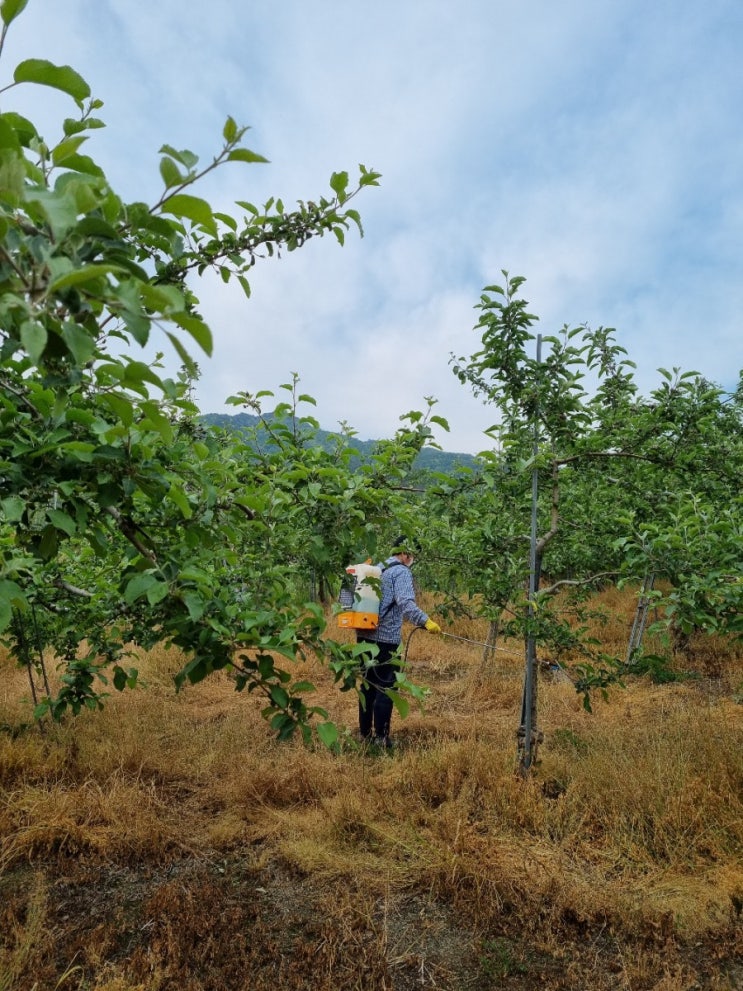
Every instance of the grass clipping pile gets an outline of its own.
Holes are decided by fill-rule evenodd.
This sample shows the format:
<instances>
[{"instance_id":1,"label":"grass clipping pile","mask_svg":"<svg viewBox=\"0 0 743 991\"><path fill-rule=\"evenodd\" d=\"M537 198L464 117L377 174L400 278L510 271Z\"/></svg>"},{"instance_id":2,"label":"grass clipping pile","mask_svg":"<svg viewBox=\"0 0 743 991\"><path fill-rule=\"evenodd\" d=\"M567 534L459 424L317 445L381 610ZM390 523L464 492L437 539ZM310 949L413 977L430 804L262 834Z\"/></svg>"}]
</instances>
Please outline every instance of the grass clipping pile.
<instances>
[{"instance_id":1,"label":"grass clipping pile","mask_svg":"<svg viewBox=\"0 0 743 991\"><path fill-rule=\"evenodd\" d=\"M138 659L145 688L109 698L105 709L39 732L29 721L27 676L3 658L0 703L0 990L178 991L389 991L541 988L545 991L733 991L742 987L743 833L743 668L740 657L723 645L713 647L718 677L658 686L644 679L614 690L588 714L570 685L541 679L539 724L546 738L530 781L514 774L523 667L517 645L484 669L476 646L423 635L410 640L410 675L431 689L427 709L393 721L397 747L391 755L366 753L347 739L336 753L275 742L259 714L260 700L236 692L224 673L175 696L171 679L181 660L167 650ZM336 722L354 729L356 700L326 683L319 692ZM611 602L618 632L604 626L601 637L623 636L633 603ZM451 631L481 641L486 630L474 622Z\"/></svg>"}]
</instances>

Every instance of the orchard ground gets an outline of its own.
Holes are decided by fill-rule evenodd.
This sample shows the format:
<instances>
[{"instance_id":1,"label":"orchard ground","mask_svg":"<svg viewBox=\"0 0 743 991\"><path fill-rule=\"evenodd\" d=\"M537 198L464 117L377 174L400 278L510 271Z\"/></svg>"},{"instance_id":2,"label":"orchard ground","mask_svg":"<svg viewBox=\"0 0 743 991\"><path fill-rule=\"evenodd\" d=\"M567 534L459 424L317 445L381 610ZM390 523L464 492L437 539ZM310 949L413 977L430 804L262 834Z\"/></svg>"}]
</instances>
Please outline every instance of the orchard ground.
<instances>
[{"instance_id":1,"label":"orchard ground","mask_svg":"<svg viewBox=\"0 0 743 991\"><path fill-rule=\"evenodd\" d=\"M697 637L675 667L695 677L660 685L643 677L596 699L589 714L571 684L540 675L539 724L546 737L529 781L517 776L516 741L523 673L522 647L508 642L487 667L474 646L417 632L407 642L410 676L431 688L425 709L393 720L397 748L391 755L361 751L353 741L357 697L337 690L312 660L300 665L334 720L348 729L336 751L276 742L260 713L261 699L235 690L224 671L176 695L171 682L183 659L165 649L137 657L143 685L134 692L112 693L103 709L42 729L31 724L28 676L3 655L0 700L0 989L114 991L263 991L379 991L515 989L610 991L733 991L743 984L743 650L729 643ZM609 618L594 631L606 649L623 654L635 606L632 593L607 589L596 598ZM474 640L485 639L485 623L461 620L447 630Z\"/></svg>"}]
</instances>

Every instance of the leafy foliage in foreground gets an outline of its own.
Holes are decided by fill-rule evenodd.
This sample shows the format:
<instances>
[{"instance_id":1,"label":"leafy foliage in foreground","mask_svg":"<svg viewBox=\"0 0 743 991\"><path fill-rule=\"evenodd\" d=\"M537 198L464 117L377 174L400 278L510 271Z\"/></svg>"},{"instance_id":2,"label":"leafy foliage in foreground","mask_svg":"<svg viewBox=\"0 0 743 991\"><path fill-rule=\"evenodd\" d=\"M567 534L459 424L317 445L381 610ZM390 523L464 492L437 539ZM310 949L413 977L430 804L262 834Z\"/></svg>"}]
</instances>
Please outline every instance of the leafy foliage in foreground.
<instances>
[{"instance_id":1,"label":"leafy foliage in foreground","mask_svg":"<svg viewBox=\"0 0 743 991\"><path fill-rule=\"evenodd\" d=\"M320 458L302 440L291 455L257 464L200 427L187 392L196 368L190 349L212 352L211 332L199 311L191 277L210 270L250 291L249 278L257 261L330 233L342 244L349 228L361 229L360 217L350 202L360 189L378 184L379 175L361 165L355 186L346 171L332 174L329 192L290 209L273 197L263 207L240 200L235 216L216 210L193 191L201 179L218 168L266 161L242 143L246 130L227 118L217 154L204 166L192 152L162 145L160 166L163 189L155 203L124 202L112 188L99 164L83 150L102 122L86 81L71 68L32 58L17 66L4 92L22 84L55 88L69 96L77 114L64 120L58 141L47 144L30 120L8 109L0 115L0 533L0 627L20 659L32 664L42 647L52 645L65 664L61 692L39 704L54 715L100 706L100 679L121 688L136 682L136 671L123 665L125 643L179 645L189 657L177 680L196 682L215 670L236 664L238 686L263 692L274 728L283 737L319 713L304 701L310 685L295 682L276 660L324 650L322 614L297 593L302 563L314 561L312 543L300 563L287 545L286 531L313 505L339 515L354 493L330 455ZM161 338L175 349L185 368L178 380L162 377L160 359L148 362L138 356L141 348ZM426 439L425 431L414 425L376 470L399 472ZM339 645L330 648L340 681L352 683L353 652ZM7 0L1 5L2 37L26 4Z\"/></svg>"}]
</instances>

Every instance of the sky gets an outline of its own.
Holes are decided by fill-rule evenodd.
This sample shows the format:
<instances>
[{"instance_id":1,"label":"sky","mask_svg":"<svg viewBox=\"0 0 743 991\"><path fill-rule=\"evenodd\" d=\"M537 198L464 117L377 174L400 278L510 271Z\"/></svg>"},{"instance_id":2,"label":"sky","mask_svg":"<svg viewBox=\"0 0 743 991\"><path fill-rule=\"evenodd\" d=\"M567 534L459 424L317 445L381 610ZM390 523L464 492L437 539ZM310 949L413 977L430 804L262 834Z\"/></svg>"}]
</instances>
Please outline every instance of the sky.
<instances>
[{"instance_id":1,"label":"sky","mask_svg":"<svg viewBox=\"0 0 743 991\"><path fill-rule=\"evenodd\" d=\"M743 7L738 0L579 0L465 0L283 1L218 0L31 0L8 34L0 65L1 85L21 58L34 57L71 65L89 82L107 127L95 132L86 151L102 165L114 189L126 199L154 202L161 193L158 150L164 143L193 151L206 163L219 149L226 116L249 128L246 145L269 159L269 164L229 164L203 185L201 195L227 213L238 198L260 203L279 195L287 205L330 194L329 178L337 170L356 175L359 163L382 174L379 187L364 190L353 203L362 215L364 238L350 233L342 249L332 236L310 242L299 251L259 263L252 273L252 298L212 277L194 287L214 335L214 355L201 358L196 398L202 412L237 412L223 401L236 392L276 391L297 372L302 390L318 402L309 412L328 430L345 421L364 439L392 436L407 411L424 408L429 395L452 429L434 431L443 449L473 453L491 446L483 432L497 416L454 377L449 358L478 351L477 304L484 286L502 281L501 270L527 278L522 290L544 336L578 325L611 327L637 367L638 388L645 394L659 383L658 367L697 371L727 389L735 387L743 362L743 69ZM27 113L51 141L75 105L50 89L29 87L10 90L1 107Z\"/></svg>"}]
</instances>

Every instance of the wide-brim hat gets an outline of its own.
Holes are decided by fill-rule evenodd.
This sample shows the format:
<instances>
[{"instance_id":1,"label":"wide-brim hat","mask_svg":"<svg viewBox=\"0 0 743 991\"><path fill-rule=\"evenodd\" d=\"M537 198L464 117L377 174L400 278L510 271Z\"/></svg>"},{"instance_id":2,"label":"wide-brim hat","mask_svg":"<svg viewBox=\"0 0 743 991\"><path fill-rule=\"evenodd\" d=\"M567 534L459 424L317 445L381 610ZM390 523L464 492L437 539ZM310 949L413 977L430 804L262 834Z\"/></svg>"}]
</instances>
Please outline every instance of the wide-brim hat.
<instances>
[{"instance_id":1,"label":"wide-brim hat","mask_svg":"<svg viewBox=\"0 0 743 991\"><path fill-rule=\"evenodd\" d=\"M402 534L394 540L392 549L394 554L406 553L409 554L419 554L421 550L420 542L414 537L410 535Z\"/></svg>"}]
</instances>

